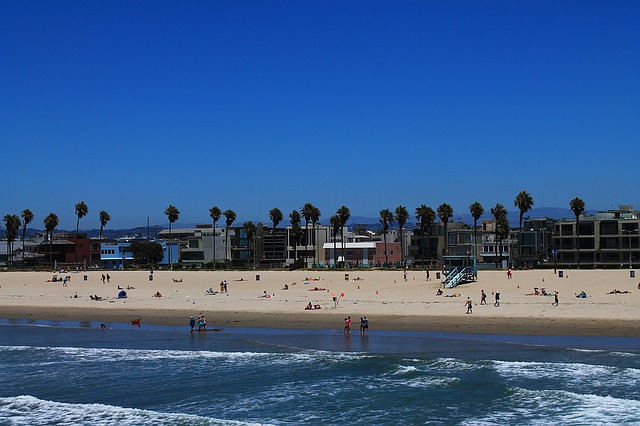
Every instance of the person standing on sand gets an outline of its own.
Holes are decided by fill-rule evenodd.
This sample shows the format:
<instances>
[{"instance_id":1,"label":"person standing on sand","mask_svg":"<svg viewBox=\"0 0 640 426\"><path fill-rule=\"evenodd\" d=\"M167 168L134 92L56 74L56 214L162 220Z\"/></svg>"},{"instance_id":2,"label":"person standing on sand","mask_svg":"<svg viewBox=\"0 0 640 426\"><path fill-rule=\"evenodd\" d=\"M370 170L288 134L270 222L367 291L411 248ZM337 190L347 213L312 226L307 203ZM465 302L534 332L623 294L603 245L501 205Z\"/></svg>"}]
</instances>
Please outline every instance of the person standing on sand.
<instances>
[{"instance_id":1,"label":"person standing on sand","mask_svg":"<svg viewBox=\"0 0 640 426\"><path fill-rule=\"evenodd\" d=\"M407 273L406 269L403 273L403 278L406 283L407 280Z\"/></svg>"},{"instance_id":2,"label":"person standing on sand","mask_svg":"<svg viewBox=\"0 0 640 426\"><path fill-rule=\"evenodd\" d=\"M106 277L107 281L107 283L110 283L110 275L107 273Z\"/></svg>"},{"instance_id":3,"label":"person standing on sand","mask_svg":"<svg viewBox=\"0 0 640 426\"><path fill-rule=\"evenodd\" d=\"M486 297L487 297L485 292L483 291L485 290L481 290L481 299L480 304L482 305L486 305Z\"/></svg>"},{"instance_id":4,"label":"person standing on sand","mask_svg":"<svg viewBox=\"0 0 640 426\"><path fill-rule=\"evenodd\" d=\"M551 305L558 306L559 302L558 293L558 291L554 291L554 303Z\"/></svg>"},{"instance_id":5,"label":"person standing on sand","mask_svg":"<svg viewBox=\"0 0 640 426\"><path fill-rule=\"evenodd\" d=\"M191 315L189 322L190 328L190 332L193 332L196 322L194 317L192 316Z\"/></svg>"},{"instance_id":6,"label":"person standing on sand","mask_svg":"<svg viewBox=\"0 0 640 426\"><path fill-rule=\"evenodd\" d=\"M226 279L223 281L224 293L228 293L228 283Z\"/></svg>"},{"instance_id":7,"label":"person standing on sand","mask_svg":"<svg viewBox=\"0 0 640 426\"><path fill-rule=\"evenodd\" d=\"M472 311L473 303L469 296L466 301L465 304L467 307L467 314L472 314Z\"/></svg>"},{"instance_id":8,"label":"person standing on sand","mask_svg":"<svg viewBox=\"0 0 640 426\"><path fill-rule=\"evenodd\" d=\"M429 268L428 270L427 268L426 275L426 279L427 281L431 281L430 276Z\"/></svg>"},{"instance_id":9,"label":"person standing on sand","mask_svg":"<svg viewBox=\"0 0 640 426\"><path fill-rule=\"evenodd\" d=\"M499 307L500 305L500 294L501 293L497 292L495 294L495 301L494 305L495 307Z\"/></svg>"}]
</instances>

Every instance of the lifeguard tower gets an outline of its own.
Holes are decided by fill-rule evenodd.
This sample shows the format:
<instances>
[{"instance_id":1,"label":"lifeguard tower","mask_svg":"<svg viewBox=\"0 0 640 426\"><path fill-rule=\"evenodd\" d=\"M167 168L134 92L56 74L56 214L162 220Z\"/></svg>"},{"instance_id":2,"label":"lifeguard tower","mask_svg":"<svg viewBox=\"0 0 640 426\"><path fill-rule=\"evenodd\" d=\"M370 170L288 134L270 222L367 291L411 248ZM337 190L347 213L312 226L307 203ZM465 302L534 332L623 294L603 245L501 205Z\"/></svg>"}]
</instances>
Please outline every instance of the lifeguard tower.
<instances>
[{"instance_id":1,"label":"lifeguard tower","mask_svg":"<svg viewBox=\"0 0 640 426\"><path fill-rule=\"evenodd\" d=\"M452 288L462 283L473 282L477 281L477 265L475 257L471 256L443 256L443 261L442 272L445 277L442 283L445 288Z\"/></svg>"}]
</instances>

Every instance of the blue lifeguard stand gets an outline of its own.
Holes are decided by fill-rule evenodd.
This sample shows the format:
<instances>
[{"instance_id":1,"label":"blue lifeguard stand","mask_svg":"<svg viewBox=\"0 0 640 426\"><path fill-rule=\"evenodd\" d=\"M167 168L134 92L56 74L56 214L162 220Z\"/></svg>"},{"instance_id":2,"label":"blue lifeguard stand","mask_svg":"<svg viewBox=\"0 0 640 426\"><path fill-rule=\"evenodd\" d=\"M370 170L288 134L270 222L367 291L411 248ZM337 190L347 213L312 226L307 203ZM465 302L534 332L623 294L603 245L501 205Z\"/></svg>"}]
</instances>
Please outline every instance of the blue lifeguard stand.
<instances>
[{"instance_id":1,"label":"blue lifeguard stand","mask_svg":"<svg viewBox=\"0 0 640 426\"><path fill-rule=\"evenodd\" d=\"M471 256L443 256L442 272L445 277L442 283L445 288L452 288L462 283L475 282L477 279L477 265L476 258Z\"/></svg>"}]
</instances>

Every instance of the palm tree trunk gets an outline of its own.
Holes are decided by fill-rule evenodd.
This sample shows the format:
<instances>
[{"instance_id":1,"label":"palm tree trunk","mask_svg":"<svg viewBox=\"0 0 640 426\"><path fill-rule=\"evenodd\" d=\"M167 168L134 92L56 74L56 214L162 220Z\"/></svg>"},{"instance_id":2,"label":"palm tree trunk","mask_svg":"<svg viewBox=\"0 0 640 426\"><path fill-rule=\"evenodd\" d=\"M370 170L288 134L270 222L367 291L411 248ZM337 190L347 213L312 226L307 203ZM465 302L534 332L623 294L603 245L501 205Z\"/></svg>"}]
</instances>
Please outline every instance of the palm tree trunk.
<instances>
[{"instance_id":1,"label":"palm tree trunk","mask_svg":"<svg viewBox=\"0 0 640 426\"><path fill-rule=\"evenodd\" d=\"M385 267L389 267L388 261L387 248L386 236L386 232L384 232L383 235L384 244L385 260Z\"/></svg>"}]
</instances>

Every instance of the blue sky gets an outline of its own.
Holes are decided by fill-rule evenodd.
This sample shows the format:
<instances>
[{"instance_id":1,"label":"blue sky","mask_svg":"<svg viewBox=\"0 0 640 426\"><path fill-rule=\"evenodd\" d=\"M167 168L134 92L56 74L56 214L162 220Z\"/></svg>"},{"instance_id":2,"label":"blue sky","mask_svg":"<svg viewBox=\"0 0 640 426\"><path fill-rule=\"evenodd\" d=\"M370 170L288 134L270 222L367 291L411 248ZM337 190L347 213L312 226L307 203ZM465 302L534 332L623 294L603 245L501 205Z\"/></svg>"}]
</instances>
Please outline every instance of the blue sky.
<instances>
[{"instance_id":1,"label":"blue sky","mask_svg":"<svg viewBox=\"0 0 640 426\"><path fill-rule=\"evenodd\" d=\"M113 218L108 227L133 227L168 223L163 210L171 203L181 211L179 223L209 223L209 207L232 208L242 220L268 221L268 210L276 206L286 214L310 201L322 210L322 224L344 203L354 215L376 217L379 210L405 204L412 213L420 203L436 207L445 201L462 214L477 199L488 209L499 202L512 209L515 195L524 189L533 195L536 207L567 207L570 199L581 196L588 209L608 209L622 202L640 206L637 181L640 126L640 3L636 1L271 1L95 1L0 2L0 129L6 174L1 185L1 215L32 209L37 227L50 211L59 215L61 228L75 229L74 203L84 200L90 209L80 228L99 228L98 211L107 210Z\"/></svg>"}]
</instances>

